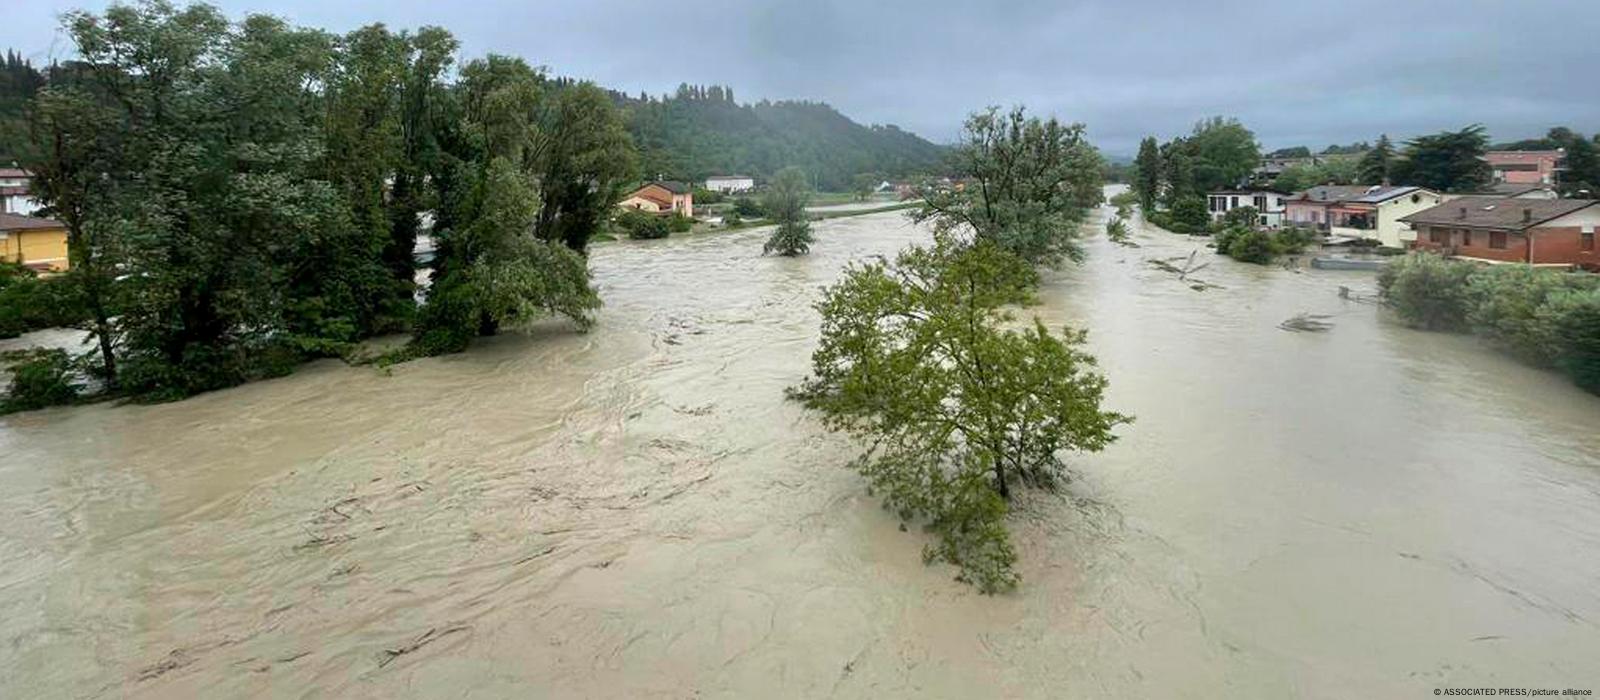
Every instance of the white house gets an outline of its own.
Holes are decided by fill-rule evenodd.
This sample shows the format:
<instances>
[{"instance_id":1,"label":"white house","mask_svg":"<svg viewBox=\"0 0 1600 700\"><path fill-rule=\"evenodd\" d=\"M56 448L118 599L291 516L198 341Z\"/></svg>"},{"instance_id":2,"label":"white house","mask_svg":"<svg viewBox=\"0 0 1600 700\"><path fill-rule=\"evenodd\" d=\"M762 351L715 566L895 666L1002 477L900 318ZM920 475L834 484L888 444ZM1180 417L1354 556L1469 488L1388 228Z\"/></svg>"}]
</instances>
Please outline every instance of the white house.
<instances>
[{"instance_id":1,"label":"white house","mask_svg":"<svg viewBox=\"0 0 1600 700\"><path fill-rule=\"evenodd\" d=\"M754 188L754 180L751 176L737 175L720 175L707 177L704 185L704 189L726 193L736 193L749 191Z\"/></svg>"},{"instance_id":2,"label":"white house","mask_svg":"<svg viewBox=\"0 0 1600 700\"><path fill-rule=\"evenodd\" d=\"M26 216L35 213L41 208L41 204L33 197L31 189L32 174L26 170L13 167L0 168L0 212Z\"/></svg>"},{"instance_id":3,"label":"white house","mask_svg":"<svg viewBox=\"0 0 1600 700\"><path fill-rule=\"evenodd\" d=\"M1276 227L1282 224L1288 196L1285 192L1262 188L1253 189L1226 190L1208 193L1207 198L1209 214L1213 221L1220 220L1231 210L1247 206L1255 208L1258 214L1257 225L1269 227Z\"/></svg>"}]
</instances>

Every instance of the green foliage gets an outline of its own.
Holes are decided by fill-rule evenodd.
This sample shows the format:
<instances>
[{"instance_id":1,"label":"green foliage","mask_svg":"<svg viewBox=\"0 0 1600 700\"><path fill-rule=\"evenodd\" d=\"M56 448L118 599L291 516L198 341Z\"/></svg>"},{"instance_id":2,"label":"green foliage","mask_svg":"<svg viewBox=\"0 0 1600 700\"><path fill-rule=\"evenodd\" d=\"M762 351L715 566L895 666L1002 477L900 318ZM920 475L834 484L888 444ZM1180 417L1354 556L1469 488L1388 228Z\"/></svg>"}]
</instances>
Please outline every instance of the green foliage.
<instances>
[{"instance_id":1,"label":"green foliage","mask_svg":"<svg viewBox=\"0 0 1600 700\"><path fill-rule=\"evenodd\" d=\"M1247 229L1229 229L1233 233L1217 244L1228 256L1242 262L1265 264L1271 262L1276 252L1270 235L1258 229L1251 228ZM1221 248L1225 242L1226 248Z\"/></svg>"},{"instance_id":2,"label":"green foliage","mask_svg":"<svg viewBox=\"0 0 1600 700\"><path fill-rule=\"evenodd\" d=\"M1490 183L1491 168L1483 158L1489 141L1482 125L1471 125L1459 131L1447 131L1415 138L1408 142L1401 159L1391 165L1391 176L1397 184L1419 186L1442 192L1472 192L1481 190Z\"/></svg>"},{"instance_id":3,"label":"green foliage","mask_svg":"<svg viewBox=\"0 0 1600 700\"><path fill-rule=\"evenodd\" d=\"M1302 191L1314 186L1327 184L1340 185L1354 184L1361 180L1360 162L1351 156L1339 155L1323 156L1314 164L1296 164L1285 169L1273 182L1273 188L1289 192Z\"/></svg>"},{"instance_id":4,"label":"green foliage","mask_svg":"<svg viewBox=\"0 0 1600 700\"><path fill-rule=\"evenodd\" d=\"M1523 361L1540 366L1554 366L1568 373L1581 388L1600 394L1600 276L1588 273L1571 273L1522 265L1481 265L1448 260L1429 253L1414 253L1391 262L1380 275L1379 283L1386 299L1407 324L1434 330L1471 330Z\"/></svg>"},{"instance_id":5,"label":"green foliage","mask_svg":"<svg viewBox=\"0 0 1600 700\"><path fill-rule=\"evenodd\" d=\"M1393 145L1385 133L1379 139L1375 146L1364 155L1359 162L1358 175L1358 181L1363 184L1381 184L1390 180L1392 166L1395 156Z\"/></svg>"},{"instance_id":6,"label":"green foliage","mask_svg":"<svg viewBox=\"0 0 1600 700\"><path fill-rule=\"evenodd\" d=\"M1223 227L1234 228L1255 229L1258 225L1259 211L1252 206L1243 206L1231 209L1224 214L1220 222Z\"/></svg>"},{"instance_id":7,"label":"green foliage","mask_svg":"<svg viewBox=\"0 0 1600 700\"><path fill-rule=\"evenodd\" d=\"M530 235L541 205L533 182L506 157L497 157L484 168L455 229L442 234L446 273L433 285L420 315L412 353L426 356L465 350L472 337L557 314L568 317L586 329L592 322L590 314L601 303L590 283L585 258L559 241L546 241Z\"/></svg>"},{"instance_id":8,"label":"green foliage","mask_svg":"<svg viewBox=\"0 0 1600 700\"><path fill-rule=\"evenodd\" d=\"M37 145L29 138L29 130L25 115L25 107L44 85L46 78L18 53L7 50L4 60L0 65L0 165L32 160L38 153Z\"/></svg>"},{"instance_id":9,"label":"green foliage","mask_svg":"<svg viewBox=\"0 0 1600 700\"><path fill-rule=\"evenodd\" d=\"M812 358L812 375L790 394L823 415L824 425L868 440L872 446L855 463L887 507L906 519L923 517L941 541L924 555L960 566L963 578L989 593L1015 586L1014 555L1003 522L1013 486L1054 487L1070 474L1057 455L1066 450L1097 451L1114 439L1111 429L1128 418L1099 408L1106 381L1093 371L1093 358L1081 350L1084 334L1070 330L1055 335L1037 320L1025 330L1004 330L1013 319L1007 308L1030 303L1037 277L1030 266L995 242L984 238L969 245L938 232L933 246L908 248L893 261L852 265L817 305L822 317L822 341Z\"/></svg>"},{"instance_id":10,"label":"green foliage","mask_svg":"<svg viewBox=\"0 0 1600 700\"><path fill-rule=\"evenodd\" d=\"M965 188L924 188L924 204L911 215L918 222L931 222L936 232L952 232L969 226L979 239L992 242L1033 264L1057 264L1064 259L1080 260L1083 254L1078 242L1089 209L1102 202L1099 153L1087 142L1082 124L1064 125L1054 119L1027 118L1021 107L1003 115L994 107L968 118L961 143L956 147L951 162L969 182Z\"/></svg>"},{"instance_id":11,"label":"green foliage","mask_svg":"<svg viewBox=\"0 0 1600 700\"><path fill-rule=\"evenodd\" d=\"M809 188L804 173L797 168L785 168L774 176L763 198L762 208L777 225L769 240L764 245L763 254L776 252L787 257L807 253L812 238L806 210L810 195Z\"/></svg>"},{"instance_id":12,"label":"green foliage","mask_svg":"<svg viewBox=\"0 0 1600 700\"><path fill-rule=\"evenodd\" d=\"M1191 135L1184 142L1184 150L1194 159L1194 184L1196 193L1203 193L1226 187L1235 186L1244 181L1258 165L1260 158L1259 148L1251 131L1243 126L1237 119L1216 116L1197 122Z\"/></svg>"},{"instance_id":13,"label":"green foliage","mask_svg":"<svg viewBox=\"0 0 1600 700\"><path fill-rule=\"evenodd\" d=\"M0 263L0 337L9 338L31 331L54 327L73 327L85 322L87 313L77 289L65 275L40 279L33 270L14 263Z\"/></svg>"},{"instance_id":14,"label":"green foliage","mask_svg":"<svg viewBox=\"0 0 1600 700\"><path fill-rule=\"evenodd\" d=\"M1177 233L1196 234L1208 232L1210 221L1204 198L1194 195L1190 195L1176 201L1168 211L1146 212L1146 218L1157 226Z\"/></svg>"},{"instance_id":15,"label":"green foliage","mask_svg":"<svg viewBox=\"0 0 1600 700\"><path fill-rule=\"evenodd\" d=\"M1432 330L1460 331L1467 329L1467 316L1471 302L1466 283L1472 272L1472 265L1448 260L1430 253L1418 252L1392 260L1380 273L1378 279L1381 292L1404 322L1411 326Z\"/></svg>"},{"instance_id":16,"label":"green foliage","mask_svg":"<svg viewBox=\"0 0 1600 700\"><path fill-rule=\"evenodd\" d=\"M1146 137L1141 142L1139 151L1134 163L1134 174L1131 190L1143 210L1148 213L1155 210L1157 200L1160 195L1164 172L1161 154L1158 144L1153 137Z\"/></svg>"},{"instance_id":17,"label":"green foliage","mask_svg":"<svg viewBox=\"0 0 1600 700\"><path fill-rule=\"evenodd\" d=\"M724 193L718 190L711 190L700 187L695 187L692 194L695 205L708 205L722 203L728 198Z\"/></svg>"},{"instance_id":18,"label":"green foliage","mask_svg":"<svg viewBox=\"0 0 1600 700\"><path fill-rule=\"evenodd\" d=\"M1108 239L1117 243L1124 243L1128 241L1129 237L1129 230L1124 218L1117 217L1110 220L1106 226L1106 231Z\"/></svg>"},{"instance_id":19,"label":"green foliage","mask_svg":"<svg viewBox=\"0 0 1600 700\"><path fill-rule=\"evenodd\" d=\"M81 388L73 379L72 362L65 351L58 349L33 349L7 352L0 355L0 361L7 365L12 377L6 394L0 401L0 414L31 410L47 407L70 404L78 398Z\"/></svg>"},{"instance_id":20,"label":"green foliage","mask_svg":"<svg viewBox=\"0 0 1600 700\"><path fill-rule=\"evenodd\" d=\"M536 174L542 203L535 232L541 239L563 243L574 251L585 251L590 238L609 214L637 173L637 156L623 118L606 92L589 83L557 83L550 90L555 94L539 99L530 149L521 167Z\"/></svg>"},{"instance_id":21,"label":"green foliage","mask_svg":"<svg viewBox=\"0 0 1600 700\"><path fill-rule=\"evenodd\" d=\"M855 175L880 172L885 179L905 178L938 170L945 149L895 126L860 126L826 104L798 101L763 102L741 105L735 101L731 90L722 86L682 86L670 97L611 95L625 113L627 126L639 148L644 172L699 181L712 174L738 172L766 179L785 166L794 165L806 172L814 184L826 191L849 191Z\"/></svg>"},{"instance_id":22,"label":"green foliage","mask_svg":"<svg viewBox=\"0 0 1600 700\"><path fill-rule=\"evenodd\" d=\"M1319 239L1319 234L1311 228L1291 227L1280 228L1272 234L1273 249L1279 255L1296 255L1301 253L1308 247Z\"/></svg>"},{"instance_id":23,"label":"green foliage","mask_svg":"<svg viewBox=\"0 0 1600 700\"><path fill-rule=\"evenodd\" d=\"M1470 329L1503 349L1532 364L1547 366L1559 359L1560 347L1557 337L1560 329L1560 316L1547 313L1552 298L1568 292L1583 292L1600 288L1594 275L1567 275L1523 265L1497 265L1473 269L1468 279L1466 289L1470 302L1467 319Z\"/></svg>"},{"instance_id":24,"label":"green foliage","mask_svg":"<svg viewBox=\"0 0 1600 700\"><path fill-rule=\"evenodd\" d=\"M1308 158L1312 156L1310 149L1305 146L1295 146L1277 149L1265 155L1269 158Z\"/></svg>"},{"instance_id":25,"label":"green foliage","mask_svg":"<svg viewBox=\"0 0 1600 700\"><path fill-rule=\"evenodd\" d=\"M765 210L761 203L756 199L751 197L740 197L734 200L734 211L742 217L749 218L762 218L766 216Z\"/></svg>"},{"instance_id":26,"label":"green foliage","mask_svg":"<svg viewBox=\"0 0 1600 700\"><path fill-rule=\"evenodd\" d=\"M630 239L641 240L657 239L667 237L670 233L667 218L635 209L625 209L616 215L615 221L617 226L624 231Z\"/></svg>"},{"instance_id":27,"label":"green foliage","mask_svg":"<svg viewBox=\"0 0 1600 700\"><path fill-rule=\"evenodd\" d=\"M1588 291L1567 291L1553 296L1540 314L1551 319L1558 350L1555 354L1557 365L1569 374L1581 388L1600 395L1600 288L1591 287Z\"/></svg>"},{"instance_id":28,"label":"green foliage","mask_svg":"<svg viewBox=\"0 0 1600 700\"><path fill-rule=\"evenodd\" d=\"M680 212L675 211L666 216L666 226L668 231L672 233L684 233L689 232L692 228L694 220Z\"/></svg>"},{"instance_id":29,"label":"green foliage","mask_svg":"<svg viewBox=\"0 0 1600 700\"><path fill-rule=\"evenodd\" d=\"M726 211L722 218L723 225L729 228L736 228L743 225L744 222L742 217L736 209Z\"/></svg>"}]
</instances>

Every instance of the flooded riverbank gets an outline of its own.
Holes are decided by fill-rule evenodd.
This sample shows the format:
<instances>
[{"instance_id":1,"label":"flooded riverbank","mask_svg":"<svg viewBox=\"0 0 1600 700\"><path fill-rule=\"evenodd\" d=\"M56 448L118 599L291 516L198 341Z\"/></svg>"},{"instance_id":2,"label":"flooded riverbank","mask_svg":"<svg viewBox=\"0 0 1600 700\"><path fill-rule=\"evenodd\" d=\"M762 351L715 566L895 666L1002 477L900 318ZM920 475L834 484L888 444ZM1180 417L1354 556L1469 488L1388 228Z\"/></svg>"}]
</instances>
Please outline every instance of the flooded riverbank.
<instances>
[{"instance_id":1,"label":"flooded riverbank","mask_svg":"<svg viewBox=\"0 0 1600 700\"><path fill-rule=\"evenodd\" d=\"M1384 320L1376 307L1338 298L1339 286L1372 292L1371 272L1287 271L1217 259L1197 276L1220 287L1199 293L1143 260L1188 254L1200 241L1134 226L1135 249L1093 239L1087 264L1047 276L1039 316L1084 327L1111 383L1107 407L1138 416L1105 453L1071 460L1084 477L1065 498L1033 497L1014 516L1024 583L1015 595L987 598L920 561L921 534L902 533L843 465L856 450L781 396L804 375L817 327L810 303L845 263L926 239L897 212L820 222L810 257L760 258L763 230L603 246L591 262L607 306L588 335L558 323L495 339L462 355L412 362L384 373L324 361L291 376L162 406L97 405L5 417L0 431L0 697L778 696L1277 697L1422 696L1439 686L1600 687L1600 402L1554 375L1518 366L1467 338L1409 331ZM1300 312L1329 314L1328 333L1287 333L1276 324Z\"/></svg>"}]
</instances>

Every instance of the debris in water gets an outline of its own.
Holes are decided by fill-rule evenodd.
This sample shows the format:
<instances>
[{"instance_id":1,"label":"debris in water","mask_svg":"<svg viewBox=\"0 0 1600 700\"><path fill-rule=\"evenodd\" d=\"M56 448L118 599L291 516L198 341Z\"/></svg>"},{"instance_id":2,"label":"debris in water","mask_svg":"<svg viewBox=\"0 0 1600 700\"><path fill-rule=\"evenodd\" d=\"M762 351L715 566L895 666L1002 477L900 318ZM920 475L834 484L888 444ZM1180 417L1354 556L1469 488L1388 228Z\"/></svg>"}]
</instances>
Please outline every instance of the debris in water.
<instances>
[{"instance_id":1,"label":"debris in water","mask_svg":"<svg viewBox=\"0 0 1600 700\"><path fill-rule=\"evenodd\" d=\"M441 631L437 628L433 628L406 645L398 648L383 650L384 656L377 665L381 668L387 665L400 656L414 651L445 636L470 629L467 625L458 625Z\"/></svg>"},{"instance_id":2,"label":"debris in water","mask_svg":"<svg viewBox=\"0 0 1600 700\"><path fill-rule=\"evenodd\" d=\"M1278 325L1282 329L1294 332L1323 332L1331 329L1334 325L1324 320L1331 317L1329 315L1301 313L1282 322Z\"/></svg>"},{"instance_id":3,"label":"debris in water","mask_svg":"<svg viewBox=\"0 0 1600 700\"><path fill-rule=\"evenodd\" d=\"M1191 279L1189 276L1208 267L1210 262L1195 263L1199 248L1187 255L1168 258L1150 258L1145 261L1153 267L1169 273L1177 275L1179 281L1188 282L1191 289L1198 291L1222 287L1197 279ZM1173 264L1181 260L1183 265Z\"/></svg>"}]
</instances>

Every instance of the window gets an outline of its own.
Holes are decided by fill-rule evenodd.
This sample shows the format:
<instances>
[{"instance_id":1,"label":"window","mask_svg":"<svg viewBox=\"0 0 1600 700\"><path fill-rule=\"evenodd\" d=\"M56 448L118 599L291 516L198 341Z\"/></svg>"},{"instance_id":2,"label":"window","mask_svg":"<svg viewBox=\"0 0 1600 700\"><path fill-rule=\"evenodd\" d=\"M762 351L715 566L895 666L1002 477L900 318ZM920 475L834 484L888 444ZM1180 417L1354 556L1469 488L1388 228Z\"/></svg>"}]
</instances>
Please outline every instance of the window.
<instances>
[{"instance_id":1,"label":"window","mask_svg":"<svg viewBox=\"0 0 1600 700\"><path fill-rule=\"evenodd\" d=\"M1259 211L1266 211L1267 199L1265 196L1258 195L1253 197L1253 206Z\"/></svg>"},{"instance_id":2,"label":"window","mask_svg":"<svg viewBox=\"0 0 1600 700\"><path fill-rule=\"evenodd\" d=\"M1581 233L1580 244L1580 249L1584 251L1595 251L1595 232L1585 232Z\"/></svg>"},{"instance_id":3,"label":"window","mask_svg":"<svg viewBox=\"0 0 1600 700\"><path fill-rule=\"evenodd\" d=\"M1237 208L1239 205L1239 196L1230 196L1230 208Z\"/></svg>"},{"instance_id":4,"label":"window","mask_svg":"<svg viewBox=\"0 0 1600 700\"><path fill-rule=\"evenodd\" d=\"M1470 247L1472 244L1472 231L1463 229L1461 232L1461 245L1464 247Z\"/></svg>"},{"instance_id":5,"label":"window","mask_svg":"<svg viewBox=\"0 0 1600 700\"><path fill-rule=\"evenodd\" d=\"M1429 239L1431 243L1440 244L1444 243L1447 239L1447 234L1444 229L1434 228L1430 228L1430 237Z\"/></svg>"},{"instance_id":6,"label":"window","mask_svg":"<svg viewBox=\"0 0 1600 700\"><path fill-rule=\"evenodd\" d=\"M1208 210L1213 213L1221 211L1222 200L1218 197L1208 197Z\"/></svg>"},{"instance_id":7,"label":"window","mask_svg":"<svg viewBox=\"0 0 1600 700\"><path fill-rule=\"evenodd\" d=\"M1493 249L1507 249L1507 236L1506 232L1493 231L1489 233L1489 247Z\"/></svg>"}]
</instances>

